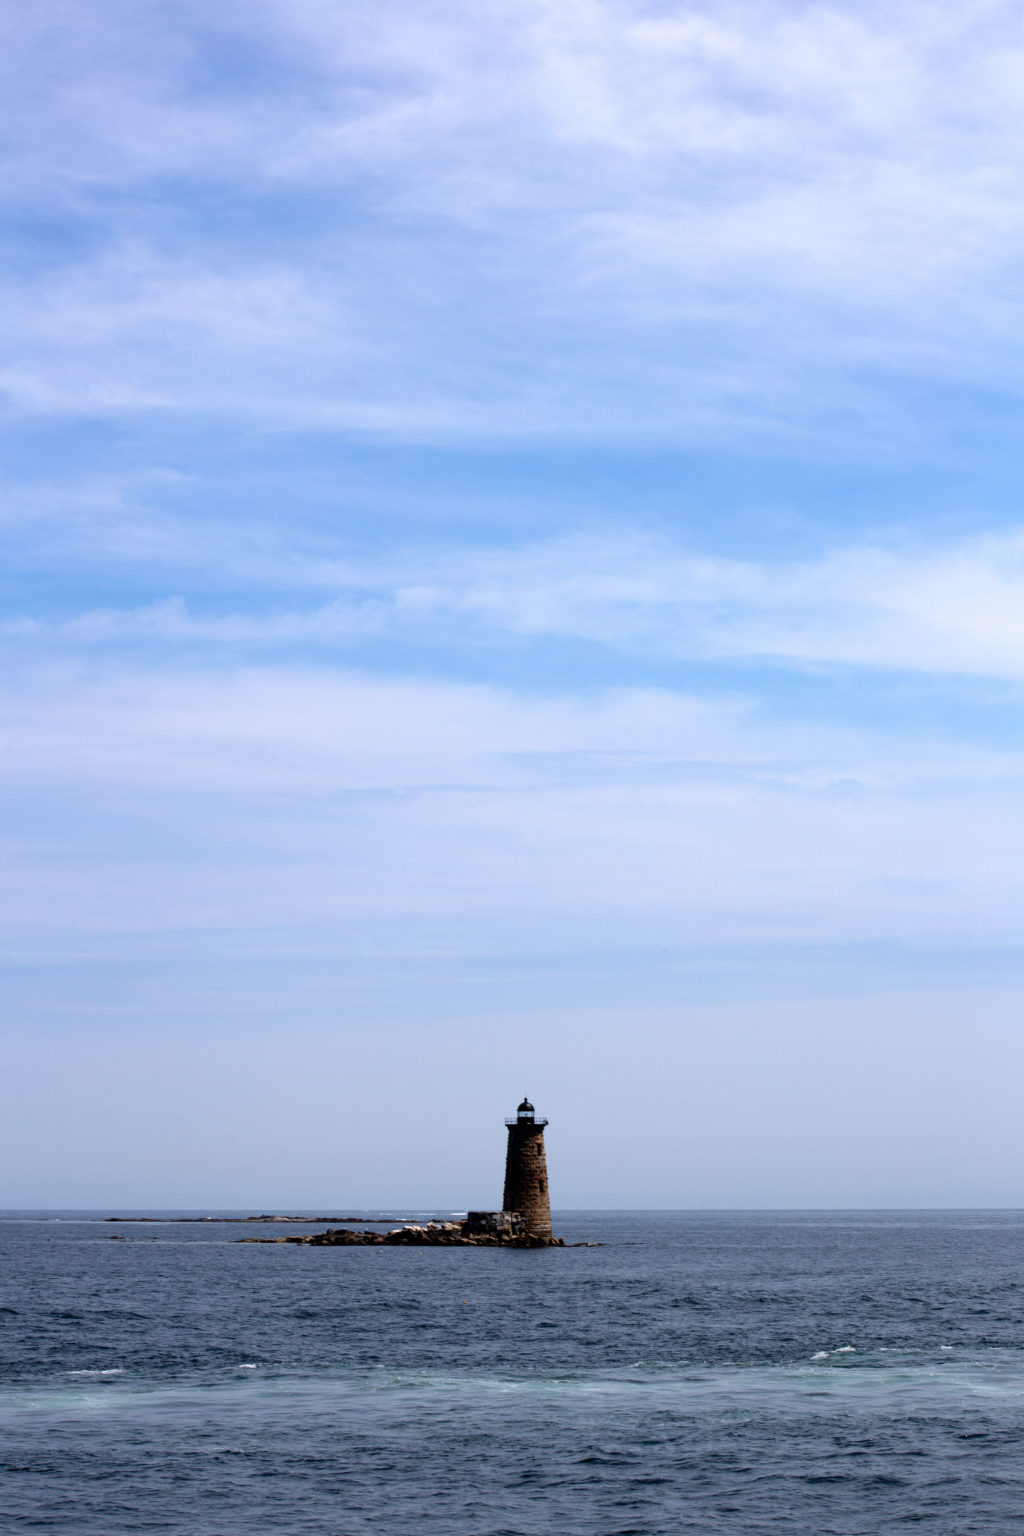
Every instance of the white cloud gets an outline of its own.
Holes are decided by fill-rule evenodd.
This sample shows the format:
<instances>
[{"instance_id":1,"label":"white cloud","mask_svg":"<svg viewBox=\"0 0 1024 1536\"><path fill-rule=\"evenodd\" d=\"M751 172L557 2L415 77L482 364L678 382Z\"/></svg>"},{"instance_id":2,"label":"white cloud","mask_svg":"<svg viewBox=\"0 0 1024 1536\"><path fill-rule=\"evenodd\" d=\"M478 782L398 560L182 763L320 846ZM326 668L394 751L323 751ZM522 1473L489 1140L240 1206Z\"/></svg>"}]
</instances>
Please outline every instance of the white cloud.
<instances>
[{"instance_id":1,"label":"white cloud","mask_svg":"<svg viewBox=\"0 0 1024 1536\"><path fill-rule=\"evenodd\" d=\"M178 597L123 609L98 609L57 620L15 616L0 625L7 638L65 645L172 643L248 646L339 645L370 634L407 640L486 634L494 640L516 636L587 641L636 656L773 663L791 666L835 665L1017 680L1024 678L1024 534L1013 532L951 544L847 547L810 560L761 562L703 556L649 538L589 536L491 552L413 552L399 560L333 560L328 546L310 552L261 544L257 530L235 549L238 579L257 591L262 581L341 591L327 603L270 610L258 604L245 611L199 611ZM232 562L231 538L222 528L199 542L199 557L205 559L220 538L219 557Z\"/></svg>"},{"instance_id":2,"label":"white cloud","mask_svg":"<svg viewBox=\"0 0 1024 1536\"><path fill-rule=\"evenodd\" d=\"M105 7L102 17L48 4L8 18L9 187L20 203L56 209L90 236L14 283L9 310L21 312L4 384L23 411L216 410L409 438L594 432L715 441L742 422L759 438L823 427L831 411L876 441L901 430L877 378L907 375L1018 389L1024 79L1017 12L994 2L958 8L759 4L661 8L630 0L460 6L404 3L369 12L300 0L221 8L214 23L197 7Z\"/></svg>"},{"instance_id":3,"label":"white cloud","mask_svg":"<svg viewBox=\"0 0 1024 1536\"><path fill-rule=\"evenodd\" d=\"M871 666L876 668L1020 678L1024 675L1024 535L1012 533L948 545L849 547L812 560L762 562L699 557L654 544L582 542L550 546L520 560L495 557L450 591L452 605L524 633L572 635L664 655Z\"/></svg>"},{"instance_id":4,"label":"white cloud","mask_svg":"<svg viewBox=\"0 0 1024 1536\"><path fill-rule=\"evenodd\" d=\"M883 939L1020 941L1024 758L881 739L865 732L773 723L742 701L698 701L663 690L604 690L585 697L531 696L493 688L401 682L304 670L167 673L82 668L6 681L2 703L2 776L11 814L6 833L4 918L16 932L310 927L319 924L383 925L412 918L451 925L467 944L483 924L509 949L585 934L587 946ZM46 811L43 833L30 809L42 795Z\"/></svg>"}]
</instances>

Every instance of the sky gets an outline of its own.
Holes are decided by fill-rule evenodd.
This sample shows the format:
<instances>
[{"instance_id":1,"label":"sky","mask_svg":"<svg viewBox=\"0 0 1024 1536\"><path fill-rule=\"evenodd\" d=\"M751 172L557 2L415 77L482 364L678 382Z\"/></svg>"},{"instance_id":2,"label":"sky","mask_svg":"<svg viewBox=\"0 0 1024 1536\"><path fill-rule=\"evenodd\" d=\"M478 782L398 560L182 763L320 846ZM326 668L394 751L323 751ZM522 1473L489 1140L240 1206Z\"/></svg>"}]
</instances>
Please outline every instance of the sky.
<instances>
[{"instance_id":1,"label":"sky","mask_svg":"<svg viewBox=\"0 0 1024 1536\"><path fill-rule=\"evenodd\" d=\"M1024 365L1024 29L1019 5L748 0L377 0L3 2L0 686L2 1207L446 1208L499 1203L505 1117L525 1090L545 1115L555 1207L1024 1206L1024 740L1024 531L1019 474Z\"/></svg>"}]
</instances>

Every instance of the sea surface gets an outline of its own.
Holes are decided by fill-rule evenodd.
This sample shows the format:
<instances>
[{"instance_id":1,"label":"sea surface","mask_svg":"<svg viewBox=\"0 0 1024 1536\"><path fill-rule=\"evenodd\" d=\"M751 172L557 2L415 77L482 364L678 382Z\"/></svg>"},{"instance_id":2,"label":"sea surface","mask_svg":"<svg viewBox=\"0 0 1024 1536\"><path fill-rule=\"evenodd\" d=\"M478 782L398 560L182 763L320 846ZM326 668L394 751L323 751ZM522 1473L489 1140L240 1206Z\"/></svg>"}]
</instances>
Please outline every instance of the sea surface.
<instances>
[{"instance_id":1,"label":"sea surface","mask_svg":"<svg viewBox=\"0 0 1024 1536\"><path fill-rule=\"evenodd\" d=\"M327 1248L239 1244L238 1237L282 1231L222 1224L121 1226L66 1212L0 1215L0 1531L192 1536L671 1536L686 1533L872 1536L915 1530L953 1536L1024 1531L1024 1213L561 1213L555 1219L565 1239L605 1245L558 1250Z\"/></svg>"}]
</instances>

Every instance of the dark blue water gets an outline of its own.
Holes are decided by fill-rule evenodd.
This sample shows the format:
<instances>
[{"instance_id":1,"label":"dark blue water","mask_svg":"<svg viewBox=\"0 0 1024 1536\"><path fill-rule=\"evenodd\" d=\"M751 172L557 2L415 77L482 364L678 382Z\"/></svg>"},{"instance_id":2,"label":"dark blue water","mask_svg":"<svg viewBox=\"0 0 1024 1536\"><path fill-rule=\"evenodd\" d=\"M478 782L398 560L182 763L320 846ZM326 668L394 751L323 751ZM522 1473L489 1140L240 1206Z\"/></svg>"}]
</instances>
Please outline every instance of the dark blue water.
<instances>
[{"instance_id":1,"label":"dark blue water","mask_svg":"<svg viewBox=\"0 0 1024 1536\"><path fill-rule=\"evenodd\" d=\"M77 1220L0 1220L0 1528L4 1532L173 1533L177 1536L370 1536L673 1536L686 1532L863 1536L921 1528L951 1536L1024 1530L1024 1214L682 1214L562 1215L556 1227L566 1238L604 1241L608 1247L525 1252L479 1249L311 1249L237 1244L245 1229L221 1225L118 1228Z\"/></svg>"}]
</instances>

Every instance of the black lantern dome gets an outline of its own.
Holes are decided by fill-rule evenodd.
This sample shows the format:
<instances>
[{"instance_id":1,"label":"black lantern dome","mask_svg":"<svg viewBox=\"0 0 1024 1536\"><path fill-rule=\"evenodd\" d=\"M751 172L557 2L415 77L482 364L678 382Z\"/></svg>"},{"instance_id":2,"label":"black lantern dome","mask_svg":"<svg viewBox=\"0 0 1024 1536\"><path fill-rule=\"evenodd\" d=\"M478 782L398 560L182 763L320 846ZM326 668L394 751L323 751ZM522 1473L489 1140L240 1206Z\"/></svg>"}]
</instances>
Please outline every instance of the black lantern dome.
<instances>
[{"instance_id":1,"label":"black lantern dome","mask_svg":"<svg viewBox=\"0 0 1024 1536\"><path fill-rule=\"evenodd\" d=\"M521 1122L524 1121L533 1122L535 1113L533 1104L525 1096L517 1110L517 1120Z\"/></svg>"}]
</instances>

